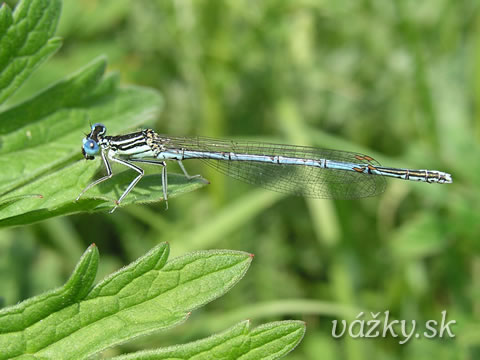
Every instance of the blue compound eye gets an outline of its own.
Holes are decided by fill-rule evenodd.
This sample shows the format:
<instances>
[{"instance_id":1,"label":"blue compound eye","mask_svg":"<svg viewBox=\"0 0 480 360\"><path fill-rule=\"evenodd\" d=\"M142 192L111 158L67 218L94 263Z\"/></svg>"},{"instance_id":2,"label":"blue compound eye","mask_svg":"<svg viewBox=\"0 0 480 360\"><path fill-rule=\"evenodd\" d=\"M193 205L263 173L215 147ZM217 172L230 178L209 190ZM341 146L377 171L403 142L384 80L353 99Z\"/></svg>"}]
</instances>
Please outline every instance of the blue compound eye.
<instances>
[{"instance_id":1,"label":"blue compound eye","mask_svg":"<svg viewBox=\"0 0 480 360\"><path fill-rule=\"evenodd\" d=\"M85 138L83 141L83 149L85 154L89 156L93 156L97 154L99 152L99 148L98 144L94 140Z\"/></svg>"}]
</instances>

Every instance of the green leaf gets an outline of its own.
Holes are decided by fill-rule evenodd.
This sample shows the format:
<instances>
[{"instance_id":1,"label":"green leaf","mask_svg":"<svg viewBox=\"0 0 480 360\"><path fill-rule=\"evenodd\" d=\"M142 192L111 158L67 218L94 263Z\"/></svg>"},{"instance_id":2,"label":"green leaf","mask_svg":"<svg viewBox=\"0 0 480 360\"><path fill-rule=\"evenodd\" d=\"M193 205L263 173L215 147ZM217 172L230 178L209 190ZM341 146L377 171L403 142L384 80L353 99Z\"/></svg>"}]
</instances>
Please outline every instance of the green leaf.
<instances>
[{"instance_id":1,"label":"green leaf","mask_svg":"<svg viewBox=\"0 0 480 360\"><path fill-rule=\"evenodd\" d=\"M111 209L115 202L134 178L135 173L131 171L123 173L87 192L79 202L74 202L83 189L97 177L103 175L95 173L99 166L103 166L99 157L93 162L71 163L81 158L81 140L92 123L103 122L111 134L119 134L157 117L162 109L163 99L157 91L135 86L119 88L117 74L105 75L107 61L101 56L76 73L58 82L31 98L0 113L0 221L0 227L27 224L54 216L64 215L82 211L105 210ZM51 53L53 44L61 45L59 41L48 40L54 34L60 11L60 1L24 0L19 3L13 15L5 5L0 10L0 27L5 30L0 38L0 68L4 66L0 76L0 88L4 85L0 98L12 93L41 60ZM151 202L164 197L159 176L146 176L140 183L138 187L122 204ZM200 179L189 182L177 176L172 176L168 190L171 197L200 187L204 182ZM17 65L19 61L27 61L23 66ZM12 69L19 71L12 75Z\"/></svg>"},{"instance_id":2,"label":"green leaf","mask_svg":"<svg viewBox=\"0 0 480 360\"><path fill-rule=\"evenodd\" d=\"M50 56L58 50L61 45L61 40L53 36L57 26L61 9L61 0L35 0L33 1L20 1L13 14L8 6L2 4L0 11L0 103L2 103L17 90L36 68Z\"/></svg>"},{"instance_id":3,"label":"green leaf","mask_svg":"<svg viewBox=\"0 0 480 360\"><path fill-rule=\"evenodd\" d=\"M305 323L300 321L288 321L274 322L263 325L251 330L249 329L250 321L243 321L224 332L202 340L183 345L179 345L157 350L146 351L115 357L112 359L119 360L130 360L134 359L147 360L176 359L193 359L198 360L207 359L228 360L226 359L256 360L277 359L284 356L294 349L303 338L305 331Z\"/></svg>"},{"instance_id":4,"label":"green leaf","mask_svg":"<svg viewBox=\"0 0 480 360\"><path fill-rule=\"evenodd\" d=\"M116 122L114 128L121 126L134 126L148 117L152 117L159 111L160 97L153 91L138 88L116 89L116 77L103 78L107 60L99 58L71 77L60 82L27 101L0 113L0 135L2 135L0 146L0 166L7 170L0 175L0 192L4 192L30 181L48 170L60 165L79 155L82 133L89 129L89 121L103 121L107 124Z\"/></svg>"},{"instance_id":5,"label":"green leaf","mask_svg":"<svg viewBox=\"0 0 480 360\"><path fill-rule=\"evenodd\" d=\"M96 173L97 167L84 161L80 161L24 187L16 192L17 196L13 199L8 198L5 203L0 202L0 214L4 218L0 220L0 227L15 226L31 223L62 215L71 214L87 211L103 211L112 209L115 203L129 183L136 175L131 171L126 171L116 174L113 178L94 187L85 194L78 202L73 201L78 195L92 180ZM161 178L159 174L145 176L122 202L121 206L138 203L153 203L162 198L163 194ZM168 198L173 198L181 194L195 190L205 185L200 179L187 180L183 175L171 174L168 178ZM42 196L25 195L42 190Z\"/></svg>"},{"instance_id":6,"label":"green leaf","mask_svg":"<svg viewBox=\"0 0 480 360\"><path fill-rule=\"evenodd\" d=\"M222 295L243 277L251 262L252 256L244 252L232 251L206 251L191 253L167 262L169 247L164 242L133 263L108 277L89 291L97 270L98 260L98 253L95 246L91 246L82 258L68 283L59 290L33 298L17 305L0 311L0 360L25 355L29 358L41 358L56 359L60 358L77 359L84 358L107 348L135 337L171 327L184 321L192 310L205 304Z\"/></svg>"},{"instance_id":7,"label":"green leaf","mask_svg":"<svg viewBox=\"0 0 480 360\"><path fill-rule=\"evenodd\" d=\"M96 246L92 244L83 255L77 265L72 275L65 285L58 289L35 297L27 300L15 306L0 310L0 350L0 359L7 359L11 357L20 355L27 351L27 344L29 340L26 336L29 328L45 320L50 314L57 313L70 306L76 304L87 295L90 290L96 275L99 255Z\"/></svg>"},{"instance_id":8,"label":"green leaf","mask_svg":"<svg viewBox=\"0 0 480 360\"><path fill-rule=\"evenodd\" d=\"M160 109L161 99L156 92L144 88L134 87L116 89L116 76L102 78L106 65L105 59L100 58L71 77L58 83L37 96L0 114L0 134L3 134L0 145L0 167L5 170L0 174L0 191L8 193L0 202L0 226L22 225L54 216L88 210L104 210L112 208L115 201L134 177L134 173L130 171L121 174L87 192L77 204L73 201L95 176L98 166L103 166L99 158L96 162L78 162L70 166L65 166L71 159L80 158L81 133L89 128L88 123L92 120L102 122L114 133L139 124L157 115ZM146 176L122 205L137 202L150 202L163 197L160 176ZM172 176L169 179L169 195L174 197L183 192L195 190L204 183L200 180L187 182L184 177ZM36 121L30 123L33 113Z\"/></svg>"},{"instance_id":9,"label":"green leaf","mask_svg":"<svg viewBox=\"0 0 480 360\"><path fill-rule=\"evenodd\" d=\"M88 130L90 122L103 122L112 133L136 126L158 115L162 102L158 92L138 87L116 88L116 76L102 77L106 67L105 58L99 58L74 75L58 83L31 99L0 114L0 166L3 170L0 175L0 190L9 201L3 200L0 205L0 226L27 224L49 217L87 210L91 210L102 203L109 202L103 209L110 208L134 176L133 171L116 177L86 193L81 202L74 202L79 193L92 181L99 166L103 166L100 159L95 162L79 162L73 165L68 165L72 160L81 158L80 147L83 133ZM127 197L125 205L135 200L139 202L151 201L162 196L161 188L153 185L162 183L159 178L141 180L137 196ZM171 192L173 197L180 192L189 191L200 186L201 181L183 182L172 178ZM183 190L178 190L178 184L184 184Z\"/></svg>"}]
</instances>

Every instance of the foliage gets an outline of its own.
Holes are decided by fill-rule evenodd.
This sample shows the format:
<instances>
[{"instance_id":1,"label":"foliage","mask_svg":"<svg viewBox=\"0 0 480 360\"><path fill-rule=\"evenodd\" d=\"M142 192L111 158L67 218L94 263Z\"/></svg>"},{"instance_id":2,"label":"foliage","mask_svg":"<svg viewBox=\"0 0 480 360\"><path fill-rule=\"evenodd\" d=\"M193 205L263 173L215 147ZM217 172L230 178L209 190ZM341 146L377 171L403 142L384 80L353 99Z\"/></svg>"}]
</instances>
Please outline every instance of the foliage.
<instances>
[{"instance_id":1,"label":"foliage","mask_svg":"<svg viewBox=\"0 0 480 360\"><path fill-rule=\"evenodd\" d=\"M5 194L0 201L0 226L20 225L59 215L94 209L112 208L119 192L118 186L124 186L129 176L125 173L109 182L93 189L85 194L79 202L73 202L95 175L96 167L91 164L77 162L72 165L72 160L78 159L78 137L81 130L87 130L90 121L103 122L111 130L116 132L136 126L159 115L162 102L158 92L140 87L119 88L117 75L104 76L106 60L100 57L76 73L22 102L3 111L0 115L0 132L1 136L0 165L3 169L0 179L0 193ZM51 38L59 17L60 1L26 1L19 4L13 16L7 6L2 7L2 26L5 34L2 38L3 49L9 49L0 61L3 65L0 81L1 92L0 99L5 99L14 92L43 60L57 50L60 44L59 38ZM157 176L147 176L134 194L126 199L125 203L148 202L160 197L162 193ZM172 176L170 189L172 197L200 186L198 181L188 182L181 178Z\"/></svg>"},{"instance_id":2,"label":"foliage","mask_svg":"<svg viewBox=\"0 0 480 360\"><path fill-rule=\"evenodd\" d=\"M121 82L153 87L162 91L165 106L152 127L166 134L245 138L349 150L370 154L386 166L436 169L452 173L454 184L441 186L391 180L382 197L353 201L316 201L281 196L232 181L194 163L185 163L190 174L200 173L212 183L206 188L172 199L166 213L162 204L124 206L111 216L100 212L51 219L31 226L3 229L0 233L0 292L8 305L61 284L86 245L95 240L103 254L99 272L105 274L134 259L164 240L172 244L172 252L179 254L206 248L235 248L257 254L249 274L226 295L194 313L188 323L170 330L164 337L152 336L110 350L109 355L191 341L225 329L249 317L253 323L301 316L308 324L308 333L290 359L331 359L410 358L466 359L479 357L477 295L480 291L478 278L480 158L478 104L480 87L478 27L479 23L479 1L344 1L319 1L301 0L245 2L139 0L135 1L64 1L58 32L64 39L64 47L48 61L7 102L14 107L54 81L65 78L92 59L106 53L110 68L121 73ZM443 309L457 322L454 339L415 339L402 346L394 339L332 339L331 320L349 318L353 309L375 312L389 310L395 318L420 322L439 318ZM80 113L77 127L71 134L71 157L65 157L60 165L79 159L78 149L89 122L106 119ZM133 116L117 128L107 125L112 134L140 126ZM98 165L85 165L85 182L90 181ZM129 172L115 184L117 191L124 188ZM89 199L77 205L89 208L96 204ZM75 198L76 190L68 196L70 202Z\"/></svg>"},{"instance_id":3,"label":"foliage","mask_svg":"<svg viewBox=\"0 0 480 360\"><path fill-rule=\"evenodd\" d=\"M133 263L108 277L92 288L98 266L98 249L92 244L83 255L71 277L63 287L29 299L15 306L0 310L0 359L19 358L52 359L57 358L82 359L114 345L139 336L171 327L186 320L192 310L220 296L227 291L244 275L250 264L252 256L246 253L231 251L209 251L191 253L167 262L169 246L164 242ZM131 354L126 358L137 359L156 359L165 358L165 354L182 354L182 358L191 358L201 353L203 358L220 357L226 359L243 358L276 358L289 352L303 338L304 328L302 322L286 322L267 324L249 333L247 323L240 324L223 334L195 344L157 351L150 354Z\"/></svg>"},{"instance_id":4,"label":"foliage","mask_svg":"<svg viewBox=\"0 0 480 360\"><path fill-rule=\"evenodd\" d=\"M84 359L125 341L179 324L189 316L192 310L220 296L227 291L245 274L253 255L228 250L190 253L167 263L169 246L164 242L136 261L113 274L92 288L98 268L98 249L92 244L79 261L74 272L64 286L26 300L17 305L0 309L0 358L47 359L63 358ZM159 113L161 101L157 92L139 87L119 88L115 76L104 77L106 61L101 57L78 72L15 106L11 106L0 114L1 134L0 161L5 171L0 179L0 190L5 195L0 202L1 226L22 225L55 216L87 210L110 208L116 198L115 183L111 182L101 190L91 191L82 201L72 204L71 200L95 173L94 167L80 163L68 164L74 157L75 132L86 118L105 119L115 130L132 125L126 121L142 122ZM0 100L4 100L14 93L39 64L59 48L59 38L52 38L60 13L60 1L26 0L18 4L13 15L5 5L1 9L0 24L2 45L5 50L0 62L3 66L0 78ZM157 350L152 353L130 353L127 358L162 358L179 354L184 358L252 358L276 359L290 352L303 337L305 329L303 322L288 321L266 324L250 332L246 321L223 333L195 343ZM127 203L148 202L159 190L158 177L147 176ZM171 182L170 190L174 196L194 189L198 184L180 180ZM125 184L125 172L114 178Z\"/></svg>"}]
</instances>

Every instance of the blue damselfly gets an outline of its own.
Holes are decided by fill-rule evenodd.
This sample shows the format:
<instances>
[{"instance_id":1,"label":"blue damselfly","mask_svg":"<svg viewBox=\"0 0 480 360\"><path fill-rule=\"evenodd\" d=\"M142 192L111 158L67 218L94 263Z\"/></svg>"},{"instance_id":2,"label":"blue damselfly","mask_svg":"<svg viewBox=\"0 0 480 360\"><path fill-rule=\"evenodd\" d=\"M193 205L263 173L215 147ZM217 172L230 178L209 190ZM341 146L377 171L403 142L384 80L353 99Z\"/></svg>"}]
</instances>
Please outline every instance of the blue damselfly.
<instances>
[{"instance_id":1,"label":"blue damselfly","mask_svg":"<svg viewBox=\"0 0 480 360\"><path fill-rule=\"evenodd\" d=\"M188 159L199 159L223 173L234 178L272 190L287 193L314 198L351 199L374 196L384 191L385 185L384 177L389 177L431 183L452 183L451 174L434 170L417 170L383 167L370 156L358 153L301 146L273 144L250 141L246 142L222 140L203 137L177 137L158 134L150 129L119 136L107 136L105 125L95 123L91 128L91 132L83 140L82 152L86 160L92 160L100 153L107 171L107 175L94 181L82 191L77 200L90 188L108 179L113 175L109 161L117 162L135 170L138 174L116 202L113 212L120 203L143 177L145 171L134 163L162 165L162 173L161 177L164 201L167 201L167 181L166 160L176 160L186 177L190 180L200 175L190 176L181 162Z\"/></svg>"}]
</instances>

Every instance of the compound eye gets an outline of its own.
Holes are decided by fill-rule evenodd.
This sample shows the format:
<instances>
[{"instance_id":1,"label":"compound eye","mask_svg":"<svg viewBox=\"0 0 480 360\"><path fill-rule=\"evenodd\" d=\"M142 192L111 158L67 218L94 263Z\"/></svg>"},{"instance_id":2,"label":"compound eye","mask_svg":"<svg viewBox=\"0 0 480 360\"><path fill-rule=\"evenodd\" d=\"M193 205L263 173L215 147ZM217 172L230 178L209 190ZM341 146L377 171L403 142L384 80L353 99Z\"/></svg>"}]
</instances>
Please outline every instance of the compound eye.
<instances>
[{"instance_id":1,"label":"compound eye","mask_svg":"<svg viewBox=\"0 0 480 360\"><path fill-rule=\"evenodd\" d=\"M92 125L92 132L97 134L100 135L104 135L106 132L106 128L103 124L99 123L94 123L96 124Z\"/></svg>"},{"instance_id":2,"label":"compound eye","mask_svg":"<svg viewBox=\"0 0 480 360\"><path fill-rule=\"evenodd\" d=\"M99 150L99 148L98 143L91 139L84 139L83 142L83 149L86 155L91 156L98 154Z\"/></svg>"}]
</instances>

